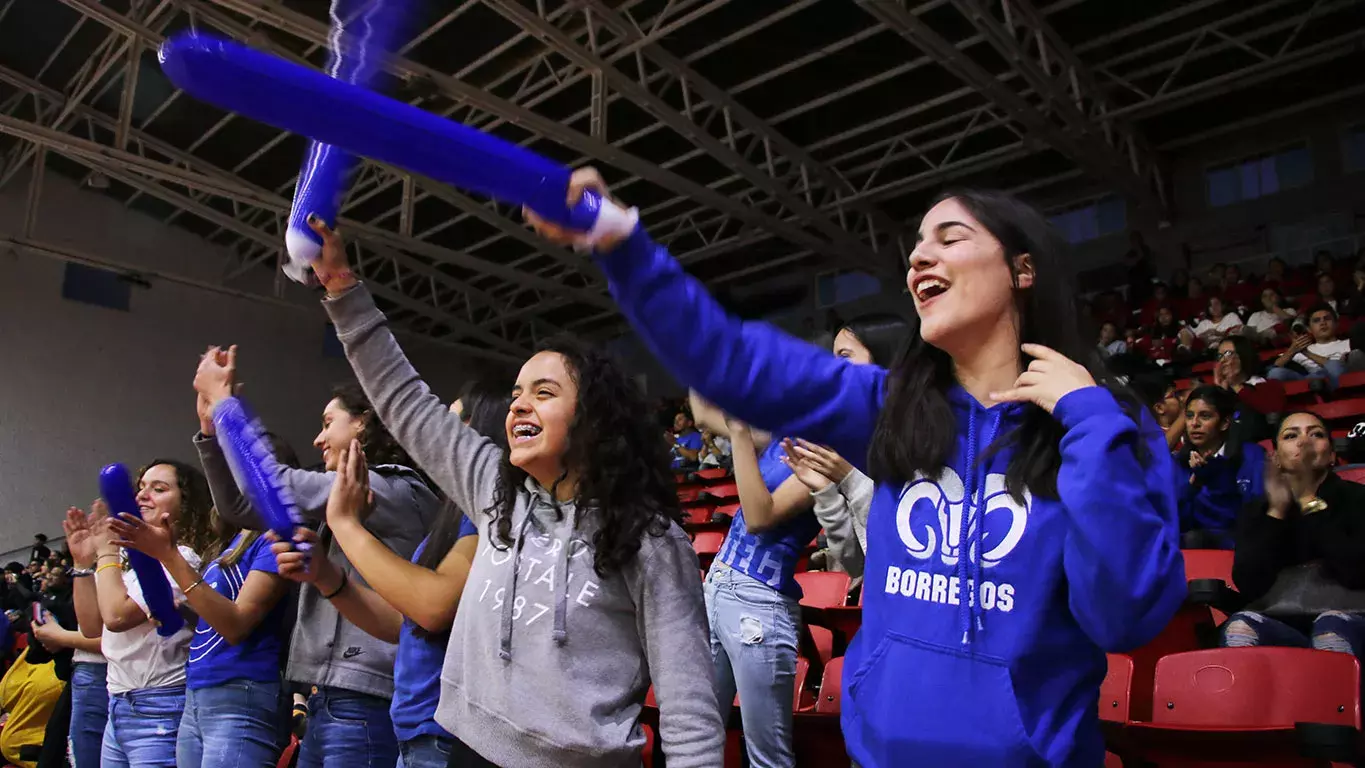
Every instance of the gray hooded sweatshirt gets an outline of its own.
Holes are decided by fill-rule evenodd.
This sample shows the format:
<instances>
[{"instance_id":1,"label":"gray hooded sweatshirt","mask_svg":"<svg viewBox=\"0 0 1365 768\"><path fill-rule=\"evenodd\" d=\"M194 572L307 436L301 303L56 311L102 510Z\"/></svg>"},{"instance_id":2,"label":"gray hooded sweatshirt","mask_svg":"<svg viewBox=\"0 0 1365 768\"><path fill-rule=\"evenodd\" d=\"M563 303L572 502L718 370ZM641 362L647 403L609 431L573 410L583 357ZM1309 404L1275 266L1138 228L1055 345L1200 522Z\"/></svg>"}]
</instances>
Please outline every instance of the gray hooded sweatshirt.
<instances>
[{"instance_id":1,"label":"gray hooded sweatshirt","mask_svg":"<svg viewBox=\"0 0 1365 768\"><path fill-rule=\"evenodd\" d=\"M324 303L360 382L392 434L480 529L481 541L454 622L443 669L437 721L461 741L497 765L521 768L637 768L644 739L638 720L651 683L660 711L660 733L671 768L721 768L725 734L716 698L698 559L685 533L675 524L662 536L644 536L638 555L620 570L604 577L595 572L592 540L598 516L564 501L557 503L534 480L517 490L511 515L511 544L500 546L492 524L493 497L503 456L500 449L449 413L417 375L392 336L366 288L362 285Z\"/></svg>"},{"instance_id":2,"label":"gray hooded sweatshirt","mask_svg":"<svg viewBox=\"0 0 1365 768\"><path fill-rule=\"evenodd\" d=\"M851 469L847 476L837 484L831 483L821 490L813 492L815 514L825 532L829 553L835 564L850 575L855 582L861 582L865 565L866 533L867 519L875 487L873 481L857 469Z\"/></svg>"},{"instance_id":3,"label":"gray hooded sweatshirt","mask_svg":"<svg viewBox=\"0 0 1365 768\"><path fill-rule=\"evenodd\" d=\"M291 681L358 692L391 699L397 646L375 638L348 621L315 589L305 585L299 593L296 625L292 633L286 677ZM409 559L439 514L440 500L412 469L390 465L371 468L369 479L376 503L363 524L372 534L400 556ZM216 508L224 519L237 526L261 530L265 527L256 511L241 494L216 438L198 435L194 439ZM302 515L310 519L324 522L326 506L336 473L296 469L277 463L266 453L266 470L278 474L283 484L290 489ZM339 545L329 537L325 555L352 580L365 584L363 577L349 562Z\"/></svg>"}]
</instances>

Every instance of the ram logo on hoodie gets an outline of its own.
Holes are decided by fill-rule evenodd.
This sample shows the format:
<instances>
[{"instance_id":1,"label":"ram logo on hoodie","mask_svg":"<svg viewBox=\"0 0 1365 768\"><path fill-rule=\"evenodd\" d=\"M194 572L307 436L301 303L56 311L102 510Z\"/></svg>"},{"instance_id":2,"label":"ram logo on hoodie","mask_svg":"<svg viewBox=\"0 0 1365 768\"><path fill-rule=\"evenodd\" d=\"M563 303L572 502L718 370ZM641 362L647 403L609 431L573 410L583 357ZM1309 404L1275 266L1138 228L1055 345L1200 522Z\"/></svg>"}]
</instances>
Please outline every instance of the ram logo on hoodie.
<instances>
[{"instance_id":1,"label":"ram logo on hoodie","mask_svg":"<svg viewBox=\"0 0 1365 768\"><path fill-rule=\"evenodd\" d=\"M1001 474L988 474L971 510L966 509L964 482L952 468L944 468L937 478L920 477L906 484L901 491L896 513L896 529L909 557L924 562L924 568L888 567L885 592L922 601L954 605L959 603L959 578L942 566L955 569L964 553L963 540L967 543L965 554L985 571L1001 564L1023 539L1032 502L1031 494L1025 491L1022 505L1005 491L1005 477ZM982 608L1007 612L1013 609L1014 585L983 580L979 590ZM973 602L978 591L969 577L967 599Z\"/></svg>"}]
</instances>

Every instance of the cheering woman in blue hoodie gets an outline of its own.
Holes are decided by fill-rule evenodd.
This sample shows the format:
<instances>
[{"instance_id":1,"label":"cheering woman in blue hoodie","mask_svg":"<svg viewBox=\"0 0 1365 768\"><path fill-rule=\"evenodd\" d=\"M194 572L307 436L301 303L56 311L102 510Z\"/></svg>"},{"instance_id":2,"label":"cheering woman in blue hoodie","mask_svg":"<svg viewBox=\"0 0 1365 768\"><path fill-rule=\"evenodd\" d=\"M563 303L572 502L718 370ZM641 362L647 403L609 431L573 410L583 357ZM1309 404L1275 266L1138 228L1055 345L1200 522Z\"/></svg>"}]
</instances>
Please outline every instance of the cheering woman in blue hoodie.
<instances>
[{"instance_id":1,"label":"cheering woman in blue hoodie","mask_svg":"<svg viewBox=\"0 0 1365 768\"><path fill-rule=\"evenodd\" d=\"M846 655L842 727L851 757L863 768L902 766L1097 766L1104 760L1096 697L1106 669L1105 652L1131 650L1157 635L1186 596L1171 462L1160 430L1128 393L1100 384L1104 368L1080 327L1061 240L1037 211L1005 194L965 192L941 197L923 217L906 279L919 318L891 369L849 363L762 323L744 322L730 315L637 225L626 237L597 237L595 248L622 312L673 375L733 415L757 427L829 445L878 481L869 517L863 626ZM532 225L555 242L580 244L584 236L557 228L528 212ZM607 194L599 175L586 168L575 173L571 202L587 187Z\"/></svg>"}]
</instances>

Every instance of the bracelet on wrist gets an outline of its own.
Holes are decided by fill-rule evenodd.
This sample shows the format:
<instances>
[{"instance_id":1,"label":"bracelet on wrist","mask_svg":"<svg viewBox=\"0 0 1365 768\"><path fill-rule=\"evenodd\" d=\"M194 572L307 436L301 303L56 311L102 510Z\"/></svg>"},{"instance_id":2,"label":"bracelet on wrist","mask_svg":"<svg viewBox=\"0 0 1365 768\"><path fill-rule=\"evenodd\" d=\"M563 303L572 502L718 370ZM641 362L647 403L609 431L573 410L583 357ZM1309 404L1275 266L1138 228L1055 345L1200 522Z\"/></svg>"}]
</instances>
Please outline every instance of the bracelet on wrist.
<instances>
[{"instance_id":1,"label":"bracelet on wrist","mask_svg":"<svg viewBox=\"0 0 1365 768\"><path fill-rule=\"evenodd\" d=\"M346 587L349 581L348 574L342 570L340 582L336 589L329 594L324 594L323 599L330 601L342 592Z\"/></svg>"}]
</instances>

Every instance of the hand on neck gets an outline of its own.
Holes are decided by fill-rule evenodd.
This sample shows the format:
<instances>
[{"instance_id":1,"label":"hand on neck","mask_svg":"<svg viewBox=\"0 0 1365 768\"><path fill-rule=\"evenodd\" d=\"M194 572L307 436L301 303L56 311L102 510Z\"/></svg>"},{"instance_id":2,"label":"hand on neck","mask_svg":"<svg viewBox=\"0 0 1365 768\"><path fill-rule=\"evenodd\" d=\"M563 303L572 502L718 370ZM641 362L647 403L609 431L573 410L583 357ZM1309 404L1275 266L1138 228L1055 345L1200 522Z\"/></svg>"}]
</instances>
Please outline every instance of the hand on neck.
<instances>
[{"instance_id":1,"label":"hand on neck","mask_svg":"<svg viewBox=\"0 0 1365 768\"><path fill-rule=\"evenodd\" d=\"M989 393L1006 391L1014 388L1015 383L1025 366L1017 330L1013 323L996 322L994 331L984 338L971 333L963 333L961 343L948 343L943 349L952 357L955 377L966 392L984 406L989 407L998 404L990 398Z\"/></svg>"}]
</instances>

